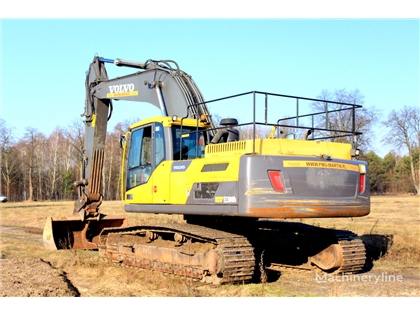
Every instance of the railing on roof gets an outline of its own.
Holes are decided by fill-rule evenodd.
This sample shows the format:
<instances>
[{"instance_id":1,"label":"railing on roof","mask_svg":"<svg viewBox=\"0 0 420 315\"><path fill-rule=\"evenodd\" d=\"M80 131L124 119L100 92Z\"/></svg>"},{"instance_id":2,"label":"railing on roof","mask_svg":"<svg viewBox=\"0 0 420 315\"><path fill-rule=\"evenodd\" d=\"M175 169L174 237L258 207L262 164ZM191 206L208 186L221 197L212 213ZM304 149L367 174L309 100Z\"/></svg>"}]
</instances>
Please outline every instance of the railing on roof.
<instances>
[{"instance_id":1,"label":"railing on roof","mask_svg":"<svg viewBox=\"0 0 420 315\"><path fill-rule=\"evenodd\" d=\"M251 91L249 92L233 95L195 104L189 106L207 105L214 103L237 98L249 95L252 95L252 122L238 124L237 127L247 126L252 125L252 137L255 147L255 142L257 129L256 126L269 126L277 128L277 136L281 137L280 133L282 128L309 130L313 136L307 140L329 140L334 141L333 139L346 137L350 137L349 142L353 144L356 136L363 134L356 131L356 109L363 107L361 105L327 100L295 96L257 91ZM276 100L281 99L295 100L295 115L287 117L279 118L274 122L270 122L268 114L269 102L270 97L270 105L273 103L272 99ZM345 112L350 111L349 117L351 120L351 130L344 130L330 127L330 116L335 113ZM310 106L315 103L322 104L325 110L312 113L306 113L300 114L302 101L311 102ZM257 121L257 96L264 96L264 117L263 121ZM338 109L331 109L331 105L339 105ZM326 126L321 126L319 121L323 121ZM321 136L314 136L317 131ZM300 124L304 119L306 124ZM211 129L216 131L220 128ZM306 123L310 121L309 125Z\"/></svg>"}]
</instances>

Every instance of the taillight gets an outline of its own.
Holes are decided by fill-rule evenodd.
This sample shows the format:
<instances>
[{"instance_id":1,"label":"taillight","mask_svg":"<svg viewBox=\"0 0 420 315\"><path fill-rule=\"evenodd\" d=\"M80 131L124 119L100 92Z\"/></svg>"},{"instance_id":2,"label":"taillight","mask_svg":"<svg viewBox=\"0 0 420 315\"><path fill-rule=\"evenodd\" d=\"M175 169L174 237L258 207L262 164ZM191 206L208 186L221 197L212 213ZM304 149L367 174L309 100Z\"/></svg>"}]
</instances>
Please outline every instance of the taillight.
<instances>
[{"instance_id":1,"label":"taillight","mask_svg":"<svg viewBox=\"0 0 420 315\"><path fill-rule=\"evenodd\" d=\"M366 166L363 164L359 164L360 177L359 180L359 193L361 194L365 192L366 182Z\"/></svg>"},{"instance_id":2,"label":"taillight","mask_svg":"<svg viewBox=\"0 0 420 315\"><path fill-rule=\"evenodd\" d=\"M279 171L268 171L269 178L272 186L276 191L283 192L285 191L284 188L281 176L281 172Z\"/></svg>"},{"instance_id":3,"label":"taillight","mask_svg":"<svg viewBox=\"0 0 420 315\"><path fill-rule=\"evenodd\" d=\"M365 174L360 174L359 188L359 192L360 194L364 193L365 189Z\"/></svg>"}]
</instances>

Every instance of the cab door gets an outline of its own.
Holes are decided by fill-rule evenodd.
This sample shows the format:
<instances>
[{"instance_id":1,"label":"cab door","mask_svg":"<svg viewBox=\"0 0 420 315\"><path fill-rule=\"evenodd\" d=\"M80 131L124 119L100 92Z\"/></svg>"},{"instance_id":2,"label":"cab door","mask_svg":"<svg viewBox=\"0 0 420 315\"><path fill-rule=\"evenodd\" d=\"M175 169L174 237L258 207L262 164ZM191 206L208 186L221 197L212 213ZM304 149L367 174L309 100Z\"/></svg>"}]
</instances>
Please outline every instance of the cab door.
<instances>
[{"instance_id":1,"label":"cab door","mask_svg":"<svg viewBox=\"0 0 420 315\"><path fill-rule=\"evenodd\" d=\"M162 181L167 187L170 182L166 178L168 174L162 175L160 169L164 167L163 163L166 159L166 150L163 125L160 123L152 123L133 129L129 143L126 172L126 203L132 203L145 204L160 203L156 199L163 199L159 196L166 188L158 182ZM159 185L159 192L157 189L156 180Z\"/></svg>"},{"instance_id":2,"label":"cab door","mask_svg":"<svg viewBox=\"0 0 420 315\"><path fill-rule=\"evenodd\" d=\"M153 204L166 204L170 203L171 173L172 160L168 160L168 156L171 156L169 143L171 143L170 139L166 138L171 136L169 128L165 132L163 125L159 123L155 123L154 128L154 136L153 140L154 150L154 167L153 174L151 178L152 184L152 198Z\"/></svg>"},{"instance_id":3,"label":"cab door","mask_svg":"<svg viewBox=\"0 0 420 315\"><path fill-rule=\"evenodd\" d=\"M132 131L129 143L130 146L128 150L126 173L126 180L125 184L126 188L126 198L127 202L142 203L152 202L150 185L148 184L154 168L153 141L153 132L154 124L149 124L137 128Z\"/></svg>"}]
</instances>

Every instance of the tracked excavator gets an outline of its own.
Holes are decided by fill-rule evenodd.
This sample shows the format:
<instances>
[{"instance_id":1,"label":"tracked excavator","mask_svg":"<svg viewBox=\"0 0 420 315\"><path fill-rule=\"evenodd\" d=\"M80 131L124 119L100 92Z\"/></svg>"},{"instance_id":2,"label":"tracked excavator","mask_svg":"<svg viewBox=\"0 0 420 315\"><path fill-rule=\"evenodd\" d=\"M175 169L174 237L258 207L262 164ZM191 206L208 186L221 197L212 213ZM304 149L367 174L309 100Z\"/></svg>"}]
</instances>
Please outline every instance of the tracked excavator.
<instances>
[{"instance_id":1,"label":"tracked excavator","mask_svg":"<svg viewBox=\"0 0 420 315\"><path fill-rule=\"evenodd\" d=\"M86 74L85 141L82 178L74 183L78 193L72 215L59 218L47 217L43 237L45 249L97 249L100 257L119 264L174 274L213 284L247 282L253 279L262 265L267 270L281 271L285 268L309 269L317 268L330 273L356 273L362 271L366 258L365 248L360 238L350 231L322 228L301 223L299 219L312 218L361 217L370 213L369 177L366 162L357 159L357 148L352 144L359 134L355 129L355 114L360 105L334 102L279 94L253 91L206 102L191 77L172 60L148 60L144 63L119 59L108 59L95 56ZM103 168L107 125L113 110L113 101L124 100L151 104L161 109L161 116L146 119L131 125L127 133L121 137L122 157L121 192L126 212L183 215L183 223L129 225L125 216L110 216L100 212ZM216 126L208 109L210 103L231 102L243 112L246 106L234 100L249 95L252 122L239 124L236 118L223 118ZM329 129L328 116L343 110L353 122L351 131ZM299 113L299 101L326 103L325 111L303 115ZM135 73L109 79L105 64L135 69ZM296 105L296 114L289 117L285 114L290 108L272 100L292 100ZM323 128L313 123L319 115L327 116L327 123ZM258 135L259 126L271 128L271 133L265 138ZM256 120L256 112L262 108L264 119L260 122ZM313 122L309 127L298 122L308 118ZM275 114L268 115L268 109L273 107ZM249 138L240 133L248 129ZM258 102L262 97L264 106L259 107ZM298 139L296 135L300 130L303 136ZM337 139L350 139L349 143Z\"/></svg>"}]
</instances>

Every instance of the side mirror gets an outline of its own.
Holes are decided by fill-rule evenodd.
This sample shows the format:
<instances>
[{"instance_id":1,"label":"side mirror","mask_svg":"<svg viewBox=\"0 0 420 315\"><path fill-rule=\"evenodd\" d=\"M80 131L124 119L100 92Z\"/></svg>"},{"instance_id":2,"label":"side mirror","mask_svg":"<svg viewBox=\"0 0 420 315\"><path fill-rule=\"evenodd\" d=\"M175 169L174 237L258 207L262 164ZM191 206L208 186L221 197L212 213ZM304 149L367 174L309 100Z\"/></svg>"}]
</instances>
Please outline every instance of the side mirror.
<instances>
[{"instance_id":1,"label":"side mirror","mask_svg":"<svg viewBox=\"0 0 420 315\"><path fill-rule=\"evenodd\" d=\"M360 154L360 150L357 148L352 148L350 151L351 158L352 157L354 158L359 156Z\"/></svg>"},{"instance_id":2,"label":"side mirror","mask_svg":"<svg viewBox=\"0 0 420 315\"><path fill-rule=\"evenodd\" d=\"M120 135L119 144L120 144L120 148L124 149L126 146L126 141L127 143L126 136L124 135Z\"/></svg>"}]
</instances>

